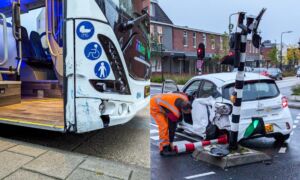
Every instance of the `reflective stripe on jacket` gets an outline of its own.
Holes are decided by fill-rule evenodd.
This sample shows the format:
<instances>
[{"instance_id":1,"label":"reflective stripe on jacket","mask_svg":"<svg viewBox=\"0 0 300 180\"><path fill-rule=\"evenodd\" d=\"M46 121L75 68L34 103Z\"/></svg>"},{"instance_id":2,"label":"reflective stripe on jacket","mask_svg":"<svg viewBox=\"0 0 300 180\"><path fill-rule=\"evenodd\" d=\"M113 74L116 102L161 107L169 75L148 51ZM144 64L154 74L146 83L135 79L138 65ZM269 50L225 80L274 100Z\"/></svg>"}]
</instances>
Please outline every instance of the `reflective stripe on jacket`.
<instances>
[{"instance_id":1,"label":"reflective stripe on jacket","mask_svg":"<svg viewBox=\"0 0 300 180\"><path fill-rule=\"evenodd\" d=\"M169 110L170 111L178 118L181 116L180 109L177 108L175 104L175 103L177 99L181 99L188 102L188 98L185 96L181 94L177 93L168 93L166 94L162 94L156 95L151 98L151 104L150 106L154 105L155 107L154 102L157 105L161 106Z\"/></svg>"}]
</instances>

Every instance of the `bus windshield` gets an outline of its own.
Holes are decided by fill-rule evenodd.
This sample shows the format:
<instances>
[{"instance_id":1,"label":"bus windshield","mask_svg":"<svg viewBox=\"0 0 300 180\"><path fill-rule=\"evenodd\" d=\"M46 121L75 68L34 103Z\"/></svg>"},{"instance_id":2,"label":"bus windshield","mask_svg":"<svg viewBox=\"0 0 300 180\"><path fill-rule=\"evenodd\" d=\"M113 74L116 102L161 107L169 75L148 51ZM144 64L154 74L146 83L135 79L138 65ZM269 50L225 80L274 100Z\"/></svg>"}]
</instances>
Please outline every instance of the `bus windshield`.
<instances>
[{"instance_id":1,"label":"bus windshield","mask_svg":"<svg viewBox=\"0 0 300 180\"><path fill-rule=\"evenodd\" d=\"M127 67L131 77L137 80L149 80L151 71L150 59L149 36L149 29L147 26L147 22L143 21L139 24L130 29L125 31L121 31L120 27L122 24L139 17L143 15L143 11L146 7L142 0L95 0L106 17L108 21L115 33L119 43L123 51Z\"/></svg>"}]
</instances>

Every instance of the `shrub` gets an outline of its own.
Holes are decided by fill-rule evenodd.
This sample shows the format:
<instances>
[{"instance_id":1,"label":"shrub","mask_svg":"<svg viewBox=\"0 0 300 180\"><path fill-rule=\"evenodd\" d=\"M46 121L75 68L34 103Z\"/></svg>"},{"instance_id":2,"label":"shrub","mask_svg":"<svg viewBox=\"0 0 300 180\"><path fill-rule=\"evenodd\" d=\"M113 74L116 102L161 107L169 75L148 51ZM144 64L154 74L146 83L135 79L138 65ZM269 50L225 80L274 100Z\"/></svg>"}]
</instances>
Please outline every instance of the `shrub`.
<instances>
[{"instance_id":1,"label":"shrub","mask_svg":"<svg viewBox=\"0 0 300 180\"><path fill-rule=\"evenodd\" d=\"M182 75L176 74L164 74L164 79L169 79L174 80L177 84L182 85L184 84L194 76L187 74L180 74ZM151 82L156 83L162 83L162 79L161 74L152 74L151 78Z\"/></svg>"},{"instance_id":2,"label":"shrub","mask_svg":"<svg viewBox=\"0 0 300 180\"><path fill-rule=\"evenodd\" d=\"M293 95L298 95L299 97L300 93L300 86L298 86L300 85L296 86L292 89L293 93Z\"/></svg>"},{"instance_id":3,"label":"shrub","mask_svg":"<svg viewBox=\"0 0 300 180\"><path fill-rule=\"evenodd\" d=\"M287 77L296 76L296 73L293 71L284 71L283 73L283 77Z\"/></svg>"}]
</instances>

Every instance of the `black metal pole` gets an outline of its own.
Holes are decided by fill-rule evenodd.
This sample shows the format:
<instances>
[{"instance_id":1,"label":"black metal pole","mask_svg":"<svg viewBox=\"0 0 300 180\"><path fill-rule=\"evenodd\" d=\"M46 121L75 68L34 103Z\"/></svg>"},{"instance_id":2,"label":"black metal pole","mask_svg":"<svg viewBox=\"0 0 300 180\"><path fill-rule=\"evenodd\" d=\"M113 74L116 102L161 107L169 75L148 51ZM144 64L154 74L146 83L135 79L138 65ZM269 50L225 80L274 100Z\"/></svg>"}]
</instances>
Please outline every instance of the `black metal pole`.
<instances>
[{"instance_id":1,"label":"black metal pole","mask_svg":"<svg viewBox=\"0 0 300 180\"><path fill-rule=\"evenodd\" d=\"M160 46L161 45L160 49L161 61L161 74L162 82L164 82L164 75L163 62L163 45L161 42Z\"/></svg>"},{"instance_id":2,"label":"black metal pole","mask_svg":"<svg viewBox=\"0 0 300 180\"><path fill-rule=\"evenodd\" d=\"M242 96L244 83L244 77L245 55L247 39L247 36L248 32L247 27L243 25L243 24L245 17L245 12L240 12L238 20L238 27L242 29L241 33L236 33L235 42L235 65L238 69L237 76L236 74L235 88L233 96L234 96L233 109L231 123L231 129L229 139L229 149L232 150L237 150L238 148L238 142L237 144L238 139L239 127L240 113L242 100Z\"/></svg>"},{"instance_id":3,"label":"black metal pole","mask_svg":"<svg viewBox=\"0 0 300 180\"><path fill-rule=\"evenodd\" d=\"M238 26L241 30L241 32L236 34L235 43L236 61L235 66L239 69L236 76L235 87L233 94L232 93L233 99L233 107L231 123L231 130L229 136L229 150L237 150L238 148L239 123L241 114L241 108L243 96L244 78L245 74L244 70L246 58L247 35L253 32L252 40L256 43L252 42L256 47L260 46L261 37L258 37L257 30L259 24L262 16L266 9L263 9L257 17L255 23L253 17L247 17L246 25L244 25L245 13L240 11L238 21Z\"/></svg>"}]
</instances>

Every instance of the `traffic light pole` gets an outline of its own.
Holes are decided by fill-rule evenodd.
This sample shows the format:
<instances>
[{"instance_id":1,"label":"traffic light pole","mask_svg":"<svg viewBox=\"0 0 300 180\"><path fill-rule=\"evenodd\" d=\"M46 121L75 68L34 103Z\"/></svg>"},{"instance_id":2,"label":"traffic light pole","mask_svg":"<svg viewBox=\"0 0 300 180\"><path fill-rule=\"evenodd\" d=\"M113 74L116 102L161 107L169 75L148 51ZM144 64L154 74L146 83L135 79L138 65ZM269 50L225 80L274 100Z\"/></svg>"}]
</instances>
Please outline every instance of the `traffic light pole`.
<instances>
[{"instance_id":1,"label":"traffic light pole","mask_svg":"<svg viewBox=\"0 0 300 180\"><path fill-rule=\"evenodd\" d=\"M235 62L234 64L235 68L239 68L236 76L235 87L234 91L232 95L233 107L231 122L231 130L229 136L229 150L238 150L238 143L239 124L241 112L241 108L243 96L244 78L245 74L244 70L246 58L247 35L253 32L253 36L252 40L255 47L259 47L260 45L261 37L257 33L257 29L262 16L266 9L263 9L260 13L256 20L252 17L247 17L246 25L244 25L244 22L246 14L245 12L240 12L238 19L238 26L241 30L241 32L235 33Z\"/></svg>"},{"instance_id":2,"label":"traffic light pole","mask_svg":"<svg viewBox=\"0 0 300 180\"><path fill-rule=\"evenodd\" d=\"M236 150L238 147L237 142L238 138L239 126L240 115L242 100L244 81L244 69L246 56L245 54L246 50L247 36L248 33L247 28L243 23L245 18L245 13L240 11L238 21L239 25L237 26L242 29L241 33L237 33L235 36L235 59L236 63L233 64L235 64L235 68L239 68L238 69L236 77L234 95L233 93L234 98L232 115L231 124L231 129L229 143L229 148L232 150Z\"/></svg>"}]
</instances>

